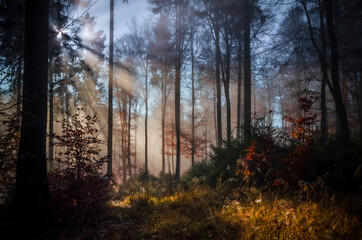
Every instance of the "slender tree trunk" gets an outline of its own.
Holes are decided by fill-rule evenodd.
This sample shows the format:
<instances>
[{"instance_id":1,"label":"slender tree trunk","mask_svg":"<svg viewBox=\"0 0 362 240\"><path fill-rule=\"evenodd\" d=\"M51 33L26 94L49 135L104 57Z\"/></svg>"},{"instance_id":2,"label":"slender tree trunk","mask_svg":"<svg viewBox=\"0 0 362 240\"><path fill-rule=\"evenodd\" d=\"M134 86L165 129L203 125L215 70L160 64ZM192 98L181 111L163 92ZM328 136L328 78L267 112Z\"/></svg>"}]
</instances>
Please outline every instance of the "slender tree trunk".
<instances>
[{"instance_id":1,"label":"slender tree trunk","mask_svg":"<svg viewBox=\"0 0 362 240\"><path fill-rule=\"evenodd\" d=\"M238 72L237 79L238 77L237 94L237 139L239 139L241 135L241 128L240 130L241 124L241 94L242 78L241 73L242 75L242 44L241 33L239 37L238 35L238 53L237 57L238 61Z\"/></svg>"},{"instance_id":2,"label":"slender tree trunk","mask_svg":"<svg viewBox=\"0 0 362 240\"><path fill-rule=\"evenodd\" d=\"M168 169L168 174L171 175L171 169L170 156L171 155L167 154Z\"/></svg>"},{"instance_id":3,"label":"slender tree trunk","mask_svg":"<svg viewBox=\"0 0 362 240\"><path fill-rule=\"evenodd\" d=\"M125 127L126 123L124 119L122 121L122 179L123 183L125 183L127 179L127 161L126 142L126 131ZM123 113L122 117L124 118L125 113Z\"/></svg>"},{"instance_id":4,"label":"slender tree trunk","mask_svg":"<svg viewBox=\"0 0 362 240\"><path fill-rule=\"evenodd\" d=\"M109 81L108 102L108 133L107 154L108 158L107 167L107 175L110 176L112 175L112 149L113 143L112 145L113 139L113 50L114 22L114 0L110 0L110 29L109 50Z\"/></svg>"},{"instance_id":5,"label":"slender tree trunk","mask_svg":"<svg viewBox=\"0 0 362 240\"><path fill-rule=\"evenodd\" d=\"M175 178L176 180L180 180L181 163L180 164L181 156L181 141L180 137L181 133L180 117L181 111L180 104L181 72L181 28L180 30L181 22L180 5L179 0L177 0L176 9L176 51L175 76L175 117L176 139L176 171Z\"/></svg>"},{"instance_id":6,"label":"slender tree trunk","mask_svg":"<svg viewBox=\"0 0 362 240\"><path fill-rule=\"evenodd\" d=\"M165 77L165 68L164 64L166 63L163 63L162 70L162 80L161 84L162 104L162 117L161 128L162 134L161 132L162 143L162 147L161 151L162 157L162 174L165 174L165 112L166 100Z\"/></svg>"},{"instance_id":7,"label":"slender tree trunk","mask_svg":"<svg viewBox=\"0 0 362 240\"><path fill-rule=\"evenodd\" d=\"M221 93L220 66L221 54L220 49L220 45L219 30L215 28L215 37L216 57L216 81L217 101L217 138L218 136L217 143L218 147L222 147L222 121L221 102Z\"/></svg>"},{"instance_id":8,"label":"slender tree trunk","mask_svg":"<svg viewBox=\"0 0 362 240\"><path fill-rule=\"evenodd\" d=\"M123 117L124 112L123 114L122 103L120 99L119 106L120 121L121 127L120 131L121 137L121 142L120 146L122 154L118 155L120 156L119 163L119 170L121 173L121 168L122 170L124 165L123 160L124 157L123 157L125 153L124 152L124 129L123 124L124 126ZM123 171L122 173L122 179L123 177ZM121 163L122 161L122 165L121 167Z\"/></svg>"},{"instance_id":9,"label":"slender tree trunk","mask_svg":"<svg viewBox=\"0 0 362 240\"><path fill-rule=\"evenodd\" d=\"M244 35L244 129L245 138L249 141L251 140L251 67L250 44L250 11L251 9L250 4L250 0L246 0L245 3L244 20L245 24Z\"/></svg>"},{"instance_id":10,"label":"slender tree trunk","mask_svg":"<svg viewBox=\"0 0 362 240\"><path fill-rule=\"evenodd\" d=\"M325 34L324 21L323 12L323 8L320 0L318 0L319 8L320 31L321 37L321 45L322 51L318 46L317 42L314 36L313 29L310 17L308 12L307 7L305 2L300 2L303 6L307 19L308 25L312 43L318 55L319 60L321 67L322 74L321 93L321 100L320 104L321 108L321 125L322 139L326 139L328 133L326 103L326 85L330 82L328 78L327 65L327 55ZM333 86L330 83L329 86L334 99L335 97Z\"/></svg>"},{"instance_id":11,"label":"slender tree trunk","mask_svg":"<svg viewBox=\"0 0 362 240\"><path fill-rule=\"evenodd\" d=\"M358 83L358 77L356 72L355 74L355 78L357 83L356 84L357 88L356 93L357 91L357 108L358 112L359 128L359 136L361 142L362 140L362 83L360 79ZM358 75L361 76L361 73Z\"/></svg>"},{"instance_id":12,"label":"slender tree trunk","mask_svg":"<svg viewBox=\"0 0 362 240\"><path fill-rule=\"evenodd\" d=\"M33 0L26 0L25 25L24 71L23 88L23 107L21 127L21 132L16 173L16 187L10 208L11 217L15 218L16 226L16 230L12 232L13 239L25 239L42 239L41 235L47 222L49 201L49 190L47 174L46 153L47 104L47 99L48 57L48 37L49 5L49 1Z\"/></svg>"},{"instance_id":13,"label":"slender tree trunk","mask_svg":"<svg viewBox=\"0 0 362 240\"><path fill-rule=\"evenodd\" d=\"M338 46L334 28L333 9L332 0L326 0L325 2L326 6L326 10L327 26L330 44L331 56L331 77L335 94L335 104L339 126L337 129L337 137L339 140L349 146L351 141L349 130L348 121L343 100L341 93L339 75L338 69L339 67L338 50Z\"/></svg>"},{"instance_id":14,"label":"slender tree trunk","mask_svg":"<svg viewBox=\"0 0 362 240\"><path fill-rule=\"evenodd\" d=\"M128 142L127 147L128 145L127 155L128 159L128 163L129 175L131 179L132 177L132 172L131 155L131 111L132 97L130 93L129 96L128 113L128 138Z\"/></svg>"},{"instance_id":15,"label":"slender tree trunk","mask_svg":"<svg viewBox=\"0 0 362 240\"><path fill-rule=\"evenodd\" d=\"M136 121L135 123L135 127L134 134L135 136L134 139L135 137L134 152L135 150L134 155L134 175L136 178L137 174L137 131L138 121Z\"/></svg>"},{"instance_id":16,"label":"slender tree trunk","mask_svg":"<svg viewBox=\"0 0 362 240\"><path fill-rule=\"evenodd\" d=\"M207 147L208 142L207 135L208 128L207 127L207 123L205 124L204 137L204 153L205 151L204 158L206 162L208 160Z\"/></svg>"},{"instance_id":17,"label":"slender tree trunk","mask_svg":"<svg viewBox=\"0 0 362 240\"><path fill-rule=\"evenodd\" d=\"M145 76L145 173L148 174L148 62L146 63Z\"/></svg>"},{"instance_id":18,"label":"slender tree trunk","mask_svg":"<svg viewBox=\"0 0 362 240\"><path fill-rule=\"evenodd\" d=\"M70 110L70 102L71 96L68 90L66 88L65 97L65 111L67 119L68 121L69 119L69 117L71 113Z\"/></svg>"},{"instance_id":19,"label":"slender tree trunk","mask_svg":"<svg viewBox=\"0 0 362 240\"><path fill-rule=\"evenodd\" d=\"M17 114L20 114L21 108L21 96L22 78L22 62L21 57L18 61L17 75L17 79L16 84L17 84L16 89L17 99L16 97L17 105Z\"/></svg>"},{"instance_id":20,"label":"slender tree trunk","mask_svg":"<svg viewBox=\"0 0 362 240\"><path fill-rule=\"evenodd\" d=\"M194 69L194 51L193 40L194 36L192 31L191 40L191 72L192 90L192 128L191 153L192 156L191 161L192 166L194 166L195 158L195 88Z\"/></svg>"},{"instance_id":21,"label":"slender tree trunk","mask_svg":"<svg viewBox=\"0 0 362 240\"><path fill-rule=\"evenodd\" d=\"M327 69L326 64L327 66L326 62L320 64L325 66L322 67L322 73L321 94L321 121L320 125L322 134L322 139L325 141L328 135L327 115L326 102L326 87L328 79ZM321 39L322 49L322 61L326 61L327 57L327 49L325 37L325 29L324 24L323 9L320 0L318 0L319 6L320 28Z\"/></svg>"},{"instance_id":22,"label":"slender tree trunk","mask_svg":"<svg viewBox=\"0 0 362 240\"><path fill-rule=\"evenodd\" d=\"M50 58L49 84L49 144L48 151L49 167L50 171L52 171L54 166L54 161L53 163L54 157L54 141L53 137L54 133L54 61L52 55Z\"/></svg>"},{"instance_id":23,"label":"slender tree trunk","mask_svg":"<svg viewBox=\"0 0 362 240\"><path fill-rule=\"evenodd\" d=\"M127 97L128 93L125 92L127 91L123 91L122 101L123 109L123 122L122 126L123 130L123 168L123 182L126 182L127 178L127 166L128 154L127 134L127 118L128 114L127 107Z\"/></svg>"},{"instance_id":24,"label":"slender tree trunk","mask_svg":"<svg viewBox=\"0 0 362 240\"><path fill-rule=\"evenodd\" d=\"M175 134L174 136L175 128L173 124L172 124L171 128L172 127L171 133L172 132L171 136L172 146L171 144L172 148L172 173L175 174L174 157L175 143L174 145ZM172 118L172 121L170 122L174 123L175 119L174 121L174 116L170 117Z\"/></svg>"},{"instance_id":25,"label":"slender tree trunk","mask_svg":"<svg viewBox=\"0 0 362 240\"><path fill-rule=\"evenodd\" d=\"M225 33L226 37L225 41L226 45L226 57L225 62L226 60L225 70L224 89L226 101L227 119L227 141L230 142L231 138L231 111L230 92L230 65L231 51L230 40L228 36L227 37L228 33L227 32Z\"/></svg>"},{"instance_id":26,"label":"slender tree trunk","mask_svg":"<svg viewBox=\"0 0 362 240\"><path fill-rule=\"evenodd\" d=\"M215 139L217 142L218 138L218 133L217 116L217 100L216 93L215 84L213 84L213 111L214 123Z\"/></svg>"}]
</instances>

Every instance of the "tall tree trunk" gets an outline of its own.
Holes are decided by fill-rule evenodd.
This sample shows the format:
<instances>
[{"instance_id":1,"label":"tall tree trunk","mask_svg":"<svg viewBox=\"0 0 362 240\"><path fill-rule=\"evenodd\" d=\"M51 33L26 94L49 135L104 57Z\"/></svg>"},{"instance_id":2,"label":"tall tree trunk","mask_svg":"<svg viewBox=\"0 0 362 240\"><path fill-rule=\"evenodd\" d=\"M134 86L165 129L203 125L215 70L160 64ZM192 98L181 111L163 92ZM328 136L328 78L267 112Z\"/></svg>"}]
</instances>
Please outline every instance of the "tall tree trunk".
<instances>
[{"instance_id":1,"label":"tall tree trunk","mask_svg":"<svg viewBox=\"0 0 362 240\"><path fill-rule=\"evenodd\" d=\"M322 139L325 141L328 135L327 115L326 102L326 87L328 79L326 59L327 59L327 49L325 37L325 29L324 24L323 9L320 0L318 0L319 6L320 28L321 39L322 49L322 58L321 60L325 62L320 64L324 65L322 68L322 73L321 94L321 121L320 125L322 134Z\"/></svg>"},{"instance_id":2,"label":"tall tree trunk","mask_svg":"<svg viewBox=\"0 0 362 240\"><path fill-rule=\"evenodd\" d=\"M130 179L132 176L132 172L131 155L131 112L132 96L133 95L129 94L128 112L128 130L127 128L128 134L128 142L127 146L128 146L127 154L128 160L128 166Z\"/></svg>"},{"instance_id":3,"label":"tall tree trunk","mask_svg":"<svg viewBox=\"0 0 362 240\"><path fill-rule=\"evenodd\" d=\"M123 120L123 113L121 100L120 99L119 105L119 109L120 121L121 127L120 131L121 137L121 145L120 143L121 147L120 146L121 150L121 153L123 153L118 156L120 156L119 163L119 173L123 167L123 155L125 154L124 151L124 130L123 123L124 125ZM122 161L122 165L121 167L121 163ZM123 176L123 173L122 174Z\"/></svg>"},{"instance_id":4,"label":"tall tree trunk","mask_svg":"<svg viewBox=\"0 0 362 240\"><path fill-rule=\"evenodd\" d=\"M217 100L216 93L215 84L213 84L213 109L214 125L215 139L217 142L218 138L218 133L217 116Z\"/></svg>"},{"instance_id":5,"label":"tall tree trunk","mask_svg":"<svg viewBox=\"0 0 362 240\"><path fill-rule=\"evenodd\" d=\"M145 76L145 173L148 174L148 62L146 63Z\"/></svg>"},{"instance_id":6,"label":"tall tree trunk","mask_svg":"<svg viewBox=\"0 0 362 240\"><path fill-rule=\"evenodd\" d=\"M230 142L231 138L231 111L230 92L230 65L231 51L230 40L229 38L228 33L226 30L225 35L226 50L225 69L224 89L226 101L227 119L227 141Z\"/></svg>"},{"instance_id":7,"label":"tall tree trunk","mask_svg":"<svg viewBox=\"0 0 362 240\"><path fill-rule=\"evenodd\" d=\"M238 77L237 92L237 139L239 139L241 135L241 128L240 130L241 124L241 94L242 78L241 73L242 75L242 38L241 33L238 37L238 53L237 57L238 63L238 72L237 79Z\"/></svg>"},{"instance_id":8,"label":"tall tree trunk","mask_svg":"<svg viewBox=\"0 0 362 240\"><path fill-rule=\"evenodd\" d=\"M194 69L194 51L193 40L194 36L192 31L191 38L191 72L192 90L192 128L191 151L192 159L191 157L191 162L192 166L194 166L195 158L195 88Z\"/></svg>"},{"instance_id":9,"label":"tall tree trunk","mask_svg":"<svg viewBox=\"0 0 362 240\"><path fill-rule=\"evenodd\" d=\"M173 123L172 125L171 136L172 146L171 144L172 148L172 173L175 174L175 170L174 157L175 147L174 143L175 135L174 136L175 129ZM171 117L171 121L172 123L176 120L174 120L174 116Z\"/></svg>"},{"instance_id":10,"label":"tall tree trunk","mask_svg":"<svg viewBox=\"0 0 362 240\"><path fill-rule=\"evenodd\" d=\"M123 134L123 164L122 168L123 172L123 183L125 183L127 179L127 161L128 157L127 148L127 109L127 95L126 91L123 91L122 101L123 109L123 122L122 126L123 130L122 136Z\"/></svg>"},{"instance_id":11,"label":"tall tree trunk","mask_svg":"<svg viewBox=\"0 0 362 240\"><path fill-rule=\"evenodd\" d=\"M67 119L68 121L71 113L70 110L70 102L71 96L70 92L66 89L65 96L65 111Z\"/></svg>"},{"instance_id":12,"label":"tall tree trunk","mask_svg":"<svg viewBox=\"0 0 362 240\"><path fill-rule=\"evenodd\" d=\"M16 89L17 98L16 96L17 105L17 114L20 114L21 108L21 96L22 78L22 61L20 57L18 61L17 75L17 79L16 84L17 84Z\"/></svg>"},{"instance_id":13,"label":"tall tree trunk","mask_svg":"<svg viewBox=\"0 0 362 240\"><path fill-rule=\"evenodd\" d=\"M320 31L321 37L321 45L322 51L318 46L317 42L315 38L311 21L310 16L307 9L306 2L302 1L301 3L304 9L308 23L309 31L312 43L318 55L322 73L321 94L321 126L322 138L325 139L328 133L327 119L326 102L326 85L328 84L332 94L334 100L335 98L335 94L334 89L332 85L329 80L327 68L327 46L325 36L325 29L324 24L323 9L322 4L320 0L318 0L319 8Z\"/></svg>"},{"instance_id":14,"label":"tall tree trunk","mask_svg":"<svg viewBox=\"0 0 362 240\"><path fill-rule=\"evenodd\" d=\"M220 63L221 57L220 46L220 42L219 31L216 27L215 30L215 37L216 57L216 77L217 105L217 137L218 135L217 143L218 147L222 147L222 121L221 102L221 88L220 69Z\"/></svg>"},{"instance_id":15,"label":"tall tree trunk","mask_svg":"<svg viewBox=\"0 0 362 240\"><path fill-rule=\"evenodd\" d=\"M251 140L251 66L250 45L250 24L251 20L250 13L251 8L250 5L250 0L245 0L244 23L245 21L244 36L244 129L245 139L249 141Z\"/></svg>"},{"instance_id":16,"label":"tall tree trunk","mask_svg":"<svg viewBox=\"0 0 362 240\"><path fill-rule=\"evenodd\" d=\"M48 57L48 33L49 11L49 1L35 0L26 0L25 27L24 71L23 88L23 107L21 127L21 132L16 173L16 187L12 201L10 211L18 224L15 228L23 230L12 232L13 239L33 238L41 239L41 235L47 222L49 201L49 190L47 174L46 153L47 104L47 99Z\"/></svg>"},{"instance_id":17,"label":"tall tree trunk","mask_svg":"<svg viewBox=\"0 0 362 240\"><path fill-rule=\"evenodd\" d=\"M207 147L208 142L207 135L208 128L207 127L207 123L205 124L204 135L204 153L205 151L204 156L204 160L206 161L208 160Z\"/></svg>"},{"instance_id":18,"label":"tall tree trunk","mask_svg":"<svg viewBox=\"0 0 362 240\"><path fill-rule=\"evenodd\" d=\"M181 132L180 125L180 117L181 111L180 104L181 72L181 28L180 30L181 22L180 4L178 0L176 2L176 51L175 74L175 117L176 139L176 170L175 179L178 180L180 179L180 175L181 165L180 161L181 159L181 142L180 136Z\"/></svg>"},{"instance_id":19,"label":"tall tree trunk","mask_svg":"<svg viewBox=\"0 0 362 240\"><path fill-rule=\"evenodd\" d=\"M54 60L52 56L50 56L50 62L49 81L49 145L48 150L49 168L51 172L53 170L54 160L54 141L53 137L54 133Z\"/></svg>"},{"instance_id":20,"label":"tall tree trunk","mask_svg":"<svg viewBox=\"0 0 362 240\"><path fill-rule=\"evenodd\" d=\"M134 151L134 175L136 178L137 174L137 131L138 121L136 121L135 124L135 128L134 132L135 140L134 147L135 145L134 149L135 153Z\"/></svg>"},{"instance_id":21,"label":"tall tree trunk","mask_svg":"<svg viewBox=\"0 0 362 240\"><path fill-rule=\"evenodd\" d=\"M361 78L358 82L358 77L356 72L355 74L355 78L357 83L356 84L357 88L356 92L357 92L357 104L358 114L359 128L359 137L361 142L362 140L362 83ZM359 76L361 76L361 73L359 73Z\"/></svg>"},{"instance_id":22,"label":"tall tree trunk","mask_svg":"<svg viewBox=\"0 0 362 240\"><path fill-rule=\"evenodd\" d=\"M114 39L114 0L110 0L110 29L109 50L109 80L108 101L108 133L107 154L108 158L107 167L107 175L110 176L112 175L112 149L113 143L112 145L113 139L113 51L114 45L113 47Z\"/></svg>"},{"instance_id":23,"label":"tall tree trunk","mask_svg":"<svg viewBox=\"0 0 362 240\"><path fill-rule=\"evenodd\" d=\"M165 77L165 64L163 61L162 70L162 80L161 84L162 104L162 117L161 128L162 134L161 132L162 143L162 147L161 151L162 157L162 173L165 174L165 112L166 100Z\"/></svg>"},{"instance_id":24,"label":"tall tree trunk","mask_svg":"<svg viewBox=\"0 0 362 240\"><path fill-rule=\"evenodd\" d=\"M337 138L347 146L350 145L351 140L349 130L348 121L343 100L341 93L339 75L338 69L339 67L338 50L338 46L334 28L333 9L332 0L325 0L326 8L326 12L327 26L330 44L331 56L331 77L333 85L335 96L335 105L337 114L337 118L339 126L337 129Z\"/></svg>"},{"instance_id":25,"label":"tall tree trunk","mask_svg":"<svg viewBox=\"0 0 362 240\"><path fill-rule=\"evenodd\" d=\"M168 168L168 174L171 175L171 169L170 156L171 155L167 154L167 158Z\"/></svg>"}]
</instances>

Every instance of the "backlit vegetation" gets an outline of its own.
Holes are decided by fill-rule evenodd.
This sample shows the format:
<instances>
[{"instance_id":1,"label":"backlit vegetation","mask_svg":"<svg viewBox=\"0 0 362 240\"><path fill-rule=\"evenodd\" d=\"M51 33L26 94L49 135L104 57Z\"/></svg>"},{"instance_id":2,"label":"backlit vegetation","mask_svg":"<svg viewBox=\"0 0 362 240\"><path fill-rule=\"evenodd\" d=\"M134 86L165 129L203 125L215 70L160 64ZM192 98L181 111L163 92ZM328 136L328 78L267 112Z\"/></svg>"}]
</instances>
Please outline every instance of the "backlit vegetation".
<instances>
[{"instance_id":1,"label":"backlit vegetation","mask_svg":"<svg viewBox=\"0 0 362 240\"><path fill-rule=\"evenodd\" d=\"M163 197L150 196L146 198L141 194L129 195L122 200L112 202L113 207L119 214L122 224L109 231L106 239L358 239L362 236L361 225L359 216L345 205L346 201L352 201L357 200L353 198L336 201L335 199L327 198L319 201L303 200L303 195L281 196L261 192L254 188L241 189L247 198L236 197L235 193L227 196L217 190L199 186L190 190L177 192ZM132 227L132 235L126 235Z\"/></svg>"}]
</instances>

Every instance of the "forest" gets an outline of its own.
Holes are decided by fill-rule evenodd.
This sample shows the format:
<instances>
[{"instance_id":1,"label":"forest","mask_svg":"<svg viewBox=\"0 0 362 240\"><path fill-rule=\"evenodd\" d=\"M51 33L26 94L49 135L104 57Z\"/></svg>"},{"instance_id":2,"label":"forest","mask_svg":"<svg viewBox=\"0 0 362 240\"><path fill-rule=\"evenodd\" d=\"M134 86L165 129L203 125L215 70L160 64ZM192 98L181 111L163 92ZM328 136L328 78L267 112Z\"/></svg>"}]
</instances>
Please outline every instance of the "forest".
<instances>
[{"instance_id":1,"label":"forest","mask_svg":"<svg viewBox=\"0 0 362 240\"><path fill-rule=\"evenodd\" d=\"M0 0L0 239L72 240L91 239L119 240L164 239L176 240L191 239L362 239L362 2L357 0L58 0ZM124 15L142 16L126 22Z\"/></svg>"}]
</instances>

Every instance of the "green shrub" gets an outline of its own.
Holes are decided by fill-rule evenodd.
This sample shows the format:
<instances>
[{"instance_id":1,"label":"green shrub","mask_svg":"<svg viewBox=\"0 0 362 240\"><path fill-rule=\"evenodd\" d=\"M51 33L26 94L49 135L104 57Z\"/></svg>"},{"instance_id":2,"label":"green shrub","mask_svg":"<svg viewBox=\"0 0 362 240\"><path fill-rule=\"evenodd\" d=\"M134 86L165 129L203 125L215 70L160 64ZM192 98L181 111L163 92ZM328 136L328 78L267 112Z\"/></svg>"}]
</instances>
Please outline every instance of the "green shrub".
<instances>
[{"instance_id":1,"label":"green shrub","mask_svg":"<svg viewBox=\"0 0 362 240\"><path fill-rule=\"evenodd\" d=\"M200 184L211 184L210 177L215 168L212 162L204 161L200 161L202 162L197 162L189 169L188 169L182 177L182 181L188 186L191 186L195 184L195 183Z\"/></svg>"}]
</instances>

